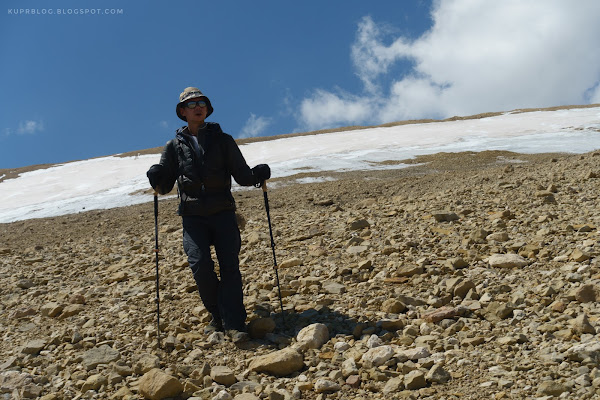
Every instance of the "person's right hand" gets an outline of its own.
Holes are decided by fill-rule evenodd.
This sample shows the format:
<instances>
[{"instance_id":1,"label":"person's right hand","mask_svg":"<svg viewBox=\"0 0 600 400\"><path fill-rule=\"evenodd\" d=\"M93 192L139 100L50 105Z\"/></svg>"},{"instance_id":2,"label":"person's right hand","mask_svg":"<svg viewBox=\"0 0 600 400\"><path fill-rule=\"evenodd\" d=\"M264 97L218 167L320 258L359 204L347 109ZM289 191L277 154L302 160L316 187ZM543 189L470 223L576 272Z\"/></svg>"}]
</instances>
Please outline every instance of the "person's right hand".
<instances>
[{"instance_id":1,"label":"person's right hand","mask_svg":"<svg viewBox=\"0 0 600 400\"><path fill-rule=\"evenodd\" d=\"M267 180L271 177L271 172L270 167L266 164L260 164L251 169L257 181L256 184L261 183Z\"/></svg>"}]
</instances>

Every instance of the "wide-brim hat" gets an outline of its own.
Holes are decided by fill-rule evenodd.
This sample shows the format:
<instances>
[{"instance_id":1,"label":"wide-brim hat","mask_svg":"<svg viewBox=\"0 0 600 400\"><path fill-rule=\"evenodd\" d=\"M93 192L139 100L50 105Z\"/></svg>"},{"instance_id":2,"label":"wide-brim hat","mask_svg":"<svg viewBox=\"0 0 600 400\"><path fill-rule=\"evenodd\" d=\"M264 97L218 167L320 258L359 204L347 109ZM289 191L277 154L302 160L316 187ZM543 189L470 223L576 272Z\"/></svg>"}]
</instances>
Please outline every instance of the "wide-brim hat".
<instances>
[{"instance_id":1,"label":"wide-brim hat","mask_svg":"<svg viewBox=\"0 0 600 400\"><path fill-rule=\"evenodd\" d=\"M180 108L184 102L190 99L195 98L200 98L198 97L204 98L207 104L207 113L206 117L210 116L214 110L208 97L203 94L198 88L194 87L186 87L179 97L179 102L176 107L176 112L178 117L187 123L187 119L180 114Z\"/></svg>"}]
</instances>

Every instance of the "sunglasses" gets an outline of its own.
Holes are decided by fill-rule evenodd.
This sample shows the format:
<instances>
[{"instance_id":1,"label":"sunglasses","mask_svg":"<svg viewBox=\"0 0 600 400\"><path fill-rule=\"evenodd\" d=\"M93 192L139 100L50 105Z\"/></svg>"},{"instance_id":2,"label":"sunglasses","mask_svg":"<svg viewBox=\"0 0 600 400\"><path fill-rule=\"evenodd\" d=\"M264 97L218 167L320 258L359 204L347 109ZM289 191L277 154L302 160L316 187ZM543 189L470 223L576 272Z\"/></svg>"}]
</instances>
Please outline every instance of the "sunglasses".
<instances>
[{"instance_id":1,"label":"sunglasses","mask_svg":"<svg viewBox=\"0 0 600 400\"><path fill-rule=\"evenodd\" d=\"M204 101L191 101L186 103L183 105L189 109L193 109L197 107L195 106L202 107L206 107L207 105L208 104Z\"/></svg>"}]
</instances>

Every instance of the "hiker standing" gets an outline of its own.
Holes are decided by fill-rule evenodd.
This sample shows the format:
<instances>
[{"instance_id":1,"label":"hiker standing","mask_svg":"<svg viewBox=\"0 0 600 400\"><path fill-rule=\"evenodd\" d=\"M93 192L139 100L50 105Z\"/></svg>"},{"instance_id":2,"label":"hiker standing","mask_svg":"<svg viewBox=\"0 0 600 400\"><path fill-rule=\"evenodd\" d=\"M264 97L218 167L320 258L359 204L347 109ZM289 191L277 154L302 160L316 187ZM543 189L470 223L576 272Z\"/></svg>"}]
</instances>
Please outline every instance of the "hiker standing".
<instances>
[{"instance_id":1,"label":"hiker standing","mask_svg":"<svg viewBox=\"0 0 600 400\"><path fill-rule=\"evenodd\" d=\"M169 193L177 181L180 200L178 214L182 217L183 231L183 245L204 306L213 316L206 330L224 330L237 343L247 340L245 321L247 316L243 301L242 279L239 267L240 235L235 214L236 205L231 192L231 177L242 186L259 185L270 177L270 168L265 163L249 168L233 137L224 133L218 123L204 121L214 111L211 102L197 87L187 87L180 95L176 110L177 116L188 124L178 129L174 138L167 143L163 150L159 164L152 165L146 174L154 190L161 194ZM215 272L210 250L210 245L214 246L219 265L219 277Z\"/></svg>"}]
</instances>

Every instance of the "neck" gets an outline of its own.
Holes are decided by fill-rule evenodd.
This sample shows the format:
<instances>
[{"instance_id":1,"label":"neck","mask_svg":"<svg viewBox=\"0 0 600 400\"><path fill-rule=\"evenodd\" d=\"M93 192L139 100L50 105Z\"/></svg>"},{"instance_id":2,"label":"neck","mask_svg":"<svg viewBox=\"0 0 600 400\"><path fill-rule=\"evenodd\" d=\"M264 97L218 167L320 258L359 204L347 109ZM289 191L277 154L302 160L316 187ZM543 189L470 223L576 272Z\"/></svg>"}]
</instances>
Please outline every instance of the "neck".
<instances>
[{"instance_id":1,"label":"neck","mask_svg":"<svg viewBox=\"0 0 600 400\"><path fill-rule=\"evenodd\" d=\"M203 122L189 122L188 125L188 130L190 134L196 136L198 133L199 129L203 128L206 126L206 122L202 121Z\"/></svg>"}]
</instances>

